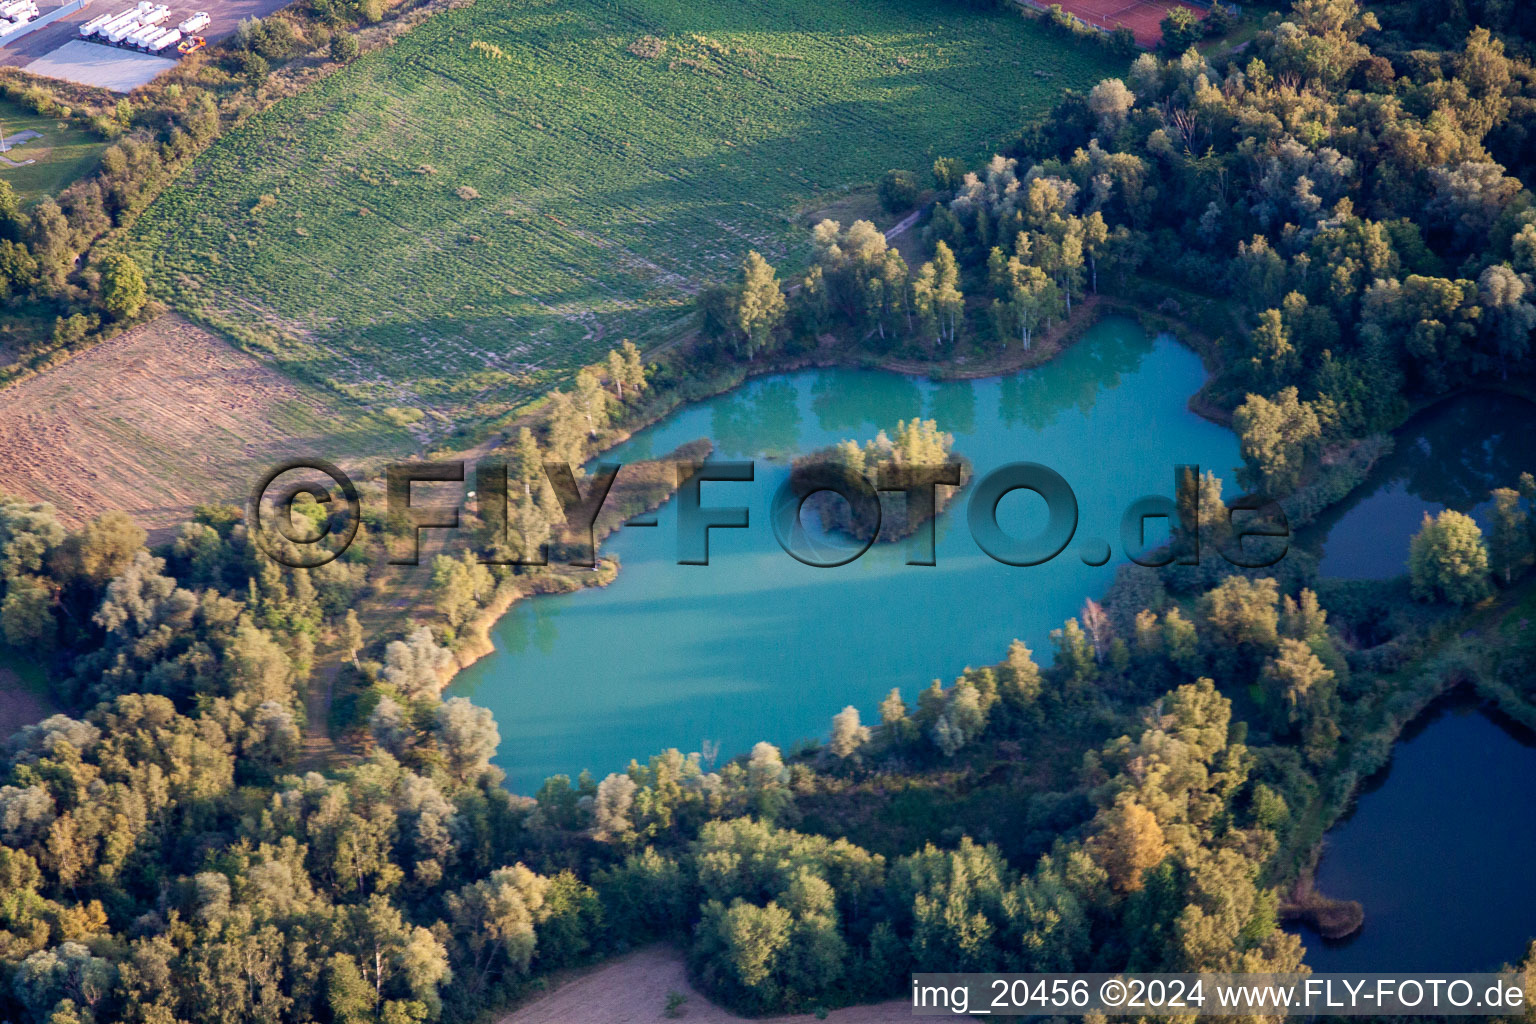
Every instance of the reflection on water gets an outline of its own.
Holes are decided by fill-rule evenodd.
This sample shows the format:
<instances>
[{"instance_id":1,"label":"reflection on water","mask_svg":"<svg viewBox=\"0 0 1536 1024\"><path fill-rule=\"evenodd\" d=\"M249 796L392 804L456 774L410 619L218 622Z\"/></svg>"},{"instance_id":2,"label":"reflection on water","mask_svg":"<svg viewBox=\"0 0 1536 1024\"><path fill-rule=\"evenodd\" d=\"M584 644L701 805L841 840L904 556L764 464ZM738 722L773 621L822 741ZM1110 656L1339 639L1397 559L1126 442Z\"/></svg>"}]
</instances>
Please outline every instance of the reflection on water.
<instances>
[{"instance_id":1,"label":"reflection on water","mask_svg":"<svg viewBox=\"0 0 1536 1024\"><path fill-rule=\"evenodd\" d=\"M794 453L799 439L802 415L799 406L799 393L795 387L783 379L768 379L714 403L710 436L715 442L717 456L729 458L749 457L761 454L783 457Z\"/></svg>"},{"instance_id":2,"label":"reflection on water","mask_svg":"<svg viewBox=\"0 0 1536 1024\"><path fill-rule=\"evenodd\" d=\"M1132 322L1113 318L1044 368L1001 379L939 384L877 371L809 371L754 380L730 394L683 408L610 454L619 463L663 453L704 435L714 439L720 458L758 458L754 483L704 483L705 506L748 506L751 529L711 531L709 567L678 566L674 509L663 507L656 528L622 530L603 547L624 566L609 588L521 602L493 630L498 652L463 672L452 689L494 710L503 738L498 760L518 789L530 792L548 774L589 768L600 775L669 746L693 751L710 738L730 757L762 738L782 745L826 733L831 715L852 702L872 721L879 701L894 685L910 700L935 676L951 678L965 666L996 662L1016 636L1049 658L1047 633L1108 585L1115 568L1083 565L1079 550L1090 537L1118 538L1122 511L1142 495L1171 492L1173 465L1196 462L1228 477L1239 458L1232 433L1188 413L1185 402L1204 379L1199 359L1170 340L1155 341ZM1045 462L1069 480L1081 505L1078 537L1049 565L1023 569L999 565L977 550L965 527L964 497L936 524L937 567L908 567L906 544L880 545L850 565L830 570L806 567L780 551L766 518L771 495L788 473L790 457L851 437L863 440L914 416L934 417L981 473L1018 460ZM1015 494L999 507L1001 525L1019 537L1033 536L1044 523L1043 503Z\"/></svg>"},{"instance_id":3,"label":"reflection on water","mask_svg":"<svg viewBox=\"0 0 1536 1024\"><path fill-rule=\"evenodd\" d=\"M930 392L926 417L944 425L943 430L967 434L974 433L977 397L974 383L967 380L936 383Z\"/></svg>"},{"instance_id":4,"label":"reflection on water","mask_svg":"<svg viewBox=\"0 0 1536 1024\"><path fill-rule=\"evenodd\" d=\"M845 434L873 434L879 429L887 428L897 421L919 416L923 409L923 391L916 379L899 374L852 374L859 378L856 386L850 386L849 374L834 371L815 374L811 385L812 405L818 426L823 430Z\"/></svg>"},{"instance_id":5,"label":"reflection on water","mask_svg":"<svg viewBox=\"0 0 1536 1024\"><path fill-rule=\"evenodd\" d=\"M534 650L548 656L554 653L559 634L558 625L561 607L558 602L546 600L525 601L525 613L505 616L496 627L496 645L498 650L521 654Z\"/></svg>"},{"instance_id":6,"label":"reflection on water","mask_svg":"<svg viewBox=\"0 0 1536 1024\"><path fill-rule=\"evenodd\" d=\"M1518 397L1497 393L1475 393L1449 399L1413 418L1396 433L1394 451L1380 462L1365 483L1346 500L1323 514L1309 532L1322 540L1321 572L1332 576L1367 579L1386 579L1405 573L1410 538L1419 530L1425 512L1433 515L1447 508L1472 513L1487 530L1488 493L1494 488L1515 486L1521 473L1536 470L1536 457L1529 448L1536 435L1536 406Z\"/></svg>"},{"instance_id":7,"label":"reflection on water","mask_svg":"<svg viewBox=\"0 0 1536 1024\"><path fill-rule=\"evenodd\" d=\"M1530 854L1536 847L1536 737L1501 716L1487 714L1468 700L1447 702L1414 724L1394 752L1389 770L1371 781L1352 814L1328 833L1317 875L1318 890L1335 898L1359 899L1365 909L1365 927L1349 940L1330 944L1308 929L1299 929L1308 950L1306 962L1319 972L1485 971L1519 961L1536 933L1536 888L1530 881Z\"/></svg>"}]
</instances>

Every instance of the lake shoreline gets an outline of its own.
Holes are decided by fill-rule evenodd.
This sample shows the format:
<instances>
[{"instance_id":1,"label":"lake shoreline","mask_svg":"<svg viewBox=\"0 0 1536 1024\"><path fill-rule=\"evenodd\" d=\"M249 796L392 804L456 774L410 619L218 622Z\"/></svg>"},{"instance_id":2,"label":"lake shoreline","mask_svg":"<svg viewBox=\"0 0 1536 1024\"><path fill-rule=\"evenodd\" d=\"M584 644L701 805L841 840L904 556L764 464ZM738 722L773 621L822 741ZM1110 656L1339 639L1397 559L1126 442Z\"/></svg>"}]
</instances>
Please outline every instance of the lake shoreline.
<instances>
[{"instance_id":1,"label":"lake shoreline","mask_svg":"<svg viewBox=\"0 0 1536 1024\"><path fill-rule=\"evenodd\" d=\"M760 377L818 369L877 370L925 380L980 380L1009 375L1046 365L1062 355L1104 318L1117 315L1140 320L1135 307L1097 294L1086 296L1072 313L1028 349L1008 349L999 357L979 366L945 360L926 363L893 357L871 359L868 354L844 350L816 352L736 366L695 393L672 394L624 427L602 437L600 445L586 454L589 462L599 458L688 405L726 394ZM464 628L470 643L453 651L455 663L440 675L440 693L445 692L462 672L497 651L490 631L522 600L609 586L617 577L620 565L598 558L601 572L584 581L577 579L570 586L545 589L498 588L484 608ZM499 439L489 439L457 457L479 457L511 442L518 427L534 425L534 418L524 414L501 429ZM1149 334L1167 333L1198 354L1206 364L1207 378L1197 395L1213 380L1207 355L1171 330L1157 331L1145 327ZM635 510L630 515L656 510L674 495L670 492L648 508ZM617 529L617 523L596 538L599 551L603 540ZM1230 416L1224 424L1212 415L1204 417L1230 427ZM1204 416L1194 406L1195 397L1190 398L1190 409ZM935 516L942 514L948 500Z\"/></svg>"},{"instance_id":2,"label":"lake shoreline","mask_svg":"<svg viewBox=\"0 0 1536 1024\"><path fill-rule=\"evenodd\" d=\"M706 383L702 389L682 394L670 394L620 429L604 435L599 445L587 453L588 461L596 460L687 405L723 395L760 377L816 369L873 369L929 380L971 380L998 377L1037 367L1056 359L1107 315L1125 315L1097 294L1082 300L1075 312L1028 349L1008 349L1002 358L977 367L943 360L928 364L894 358L871 360L868 355L839 349L835 354L823 351L735 366ZM497 590L490 602L472 619L465 632L475 638L467 647L454 650L455 666L440 676L440 688L445 692L459 673L496 651L488 633L520 600L608 585L616 578L619 565L600 562L611 566L611 572L569 588L515 592ZM525 414L498 429L500 434L455 457L476 458L511 443L518 428L535 425L535 417ZM653 512L673 496L669 493L650 507L630 513ZM596 538L598 547L617 528L616 524Z\"/></svg>"},{"instance_id":3,"label":"lake shoreline","mask_svg":"<svg viewBox=\"0 0 1536 1024\"><path fill-rule=\"evenodd\" d=\"M490 637L490 630L521 600L609 586L617 577L620 566L616 560L601 558L601 544L630 518L657 510L674 496L677 488L675 476L669 483L663 479L664 469L684 460L702 460L708 458L713 446L706 438L679 446L663 458L630 465L628 478L621 472L593 527L596 564L588 572L533 577L537 584L527 591L510 582L497 588L490 601L464 628L469 641L464 647L454 650L455 666L440 678L440 693L445 691L458 674L494 652L496 648ZM636 468L643 474L642 480L633 479ZM550 580L561 581L555 586L541 585Z\"/></svg>"},{"instance_id":4,"label":"lake shoreline","mask_svg":"<svg viewBox=\"0 0 1536 1024\"><path fill-rule=\"evenodd\" d=\"M1283 922L1300 924L1317 932L1327 941L1343 942L1353 936L1363 928L1365 917L1364 907L1359 901L1338 899L1324 895L1315 888L1314 869L1299 877L1277 909L1278 918Z\"/></svg>"},{"instance_id":5,"label":"lake shoreline","mask_svg":"<svg viewBox=\"0 0 1536 1024\"><path fill-rule=\"evenodd\" d=\"M609 452L682 408L734 390L762 377L808 370L835 369L875 370L928 381L985 379L1046 365L1069 350L1092 326L1113 315L1137 321L1149 335L1167 335L1201 358L1206 373L1202 384L1187 401L1187 408L1204 420L1231 428L1231 413L1217 402L1212 384L1218 378L1212 341L1194 338L1181 325L1128 304L1106 298L1076 310L1073 321L1059 326L1050 349L1040 344L1028 352L1015 349L1007 365L966 363L932 365L894 359L875 359L856 352L821 350L786 359L764 361L711 374L706 382L690 381L620 431L603 439L602 451ZM1323 834L1341 820L1368 786L1366 781L1379 745L1390 755L1405 728L1409 728L1432 702L1459 683L1443 678L1421 689L1428 680L1421 676L1405 688L1414 692L1406 720L1356 737L1331 773L1331 783L1310 810L1315 841L1298 845L1302 863L1281 864L1272 879L1282 895L1281 916L1290 921L1309 925L1315 934L1330 942L1346 940L1364 928L1366 908L1343 892L1324 894L1313 887L1315 866L1323 850ZM1304 520L1356 491L1386 449L1371 446L1371 439L1361 439L1328 453L1309 474L1308 505L1317 500L1321 506L1298 518ZM1487 390L1486 386L1460 389L1435 401L1445 401L1465 390ZM1412 418L1413 410L1394 429L1394 433ZM1405 710L1401 703L1392 712Z\"/></svg>"},{"instance_id":6,"label":"lake shoreline","mask_svg":"<svg viewBox=\"0 0 1536 1024\"><path fill-rule=\"evenodd\" d=\"M733 365L694 388L680 386L618 430L606 435L586 456L591 462L688 405L723 395L761 377L813 369L872 369L930 381L973 381L1000 377L1047 365L1061 356L1102 320L1115 315L1134 320L1151 336L1167 334L1201 358L1206 377L1187 401L1187 409L1205 419L1231 430L1233 413L1213 399L1209 391L1220 375L1221 363L1216 343L1179 317L1147 309L1133 301L1100 293L1086 294L1071 314L1047 331L1030 348L1009 348L976 364L962 359L925 361L893 356L881 356L824 343L818 351ZM441 679L444 692L459 673L495 651L488 632L522 599L571 590L516 594L502 602L499 593L474 621L473 628L487 637L483 650L478 643L472 654L455 654L457 665ZM518 428L538 425L538 404L502 424L479 444L454 456L473 459L511 443ZM612 576L578 585L577 589L609 586L619 570L615 563ZM673 358L686 357L693 347L686 345L666 353Z\"/></svg>"},{"instance_id":7,"label":"lake shoreline","mask_svg":"<svg viewBox=\"0 0 1536 1024\"><path fill-rule=\"evenodd\" d=\"M1212 465L1234 465L1238 448L1230 431L1190 412L1185 401L1207 378L1201 358L1174 337L1104 309L1083 311L1077 325L1099 324L1046 370L980 382L941 382L858 363L845 369L803 365L794 373L764 359L761 379L725 397L696 398L657 429L625 431L632 443L607 449L603 461L624 463L651 457L688 438L709 435L722 446L716 457L759 459L753 492L725 492L705 505L764 505L789 470L793 457L916 416L957 428L954 447L976 463L976 475L1032 452L1054 458L1091 510L1076 548L1044 576L997 564L975 548L954 514L939 529L938 571L923 581L876 583L907 572L886 544L870 548L875 562L842 572L830 588L814 587L761 526L753 539L716 536L752 566L742 581L684 579L667 551L637 534L615 547L625 569L662 582L548 605L514 611L496 631L497 652L519 660L503 669L501 659L455 678L450 694L477 700L520 723L502 738L516 752L502 764L521 792L531 792L548 775L588 768L600 775L635 755L706 737L743 751L759 740L788 744L827 733L816 694L840 678L865 680L825 707L826 717L847 702L872 708L892 685L917 686L963 665L995 662L1011 638L1028 633L1034 646L1110 583L1114 571L1079 553L1095 534L1113 532L1123 506L1168 483L1143 457L1129 478L1098 455L1159 424L1156 447L1170 465L1187 456ZM723 650L756 652L712 660L703 671L686 670L647 639L670 627L666 611L671 596L712 610L703 636L722 636ZM886 619L947 623L942 644L907 666L897 636L876 642L869 631L850 627L851 646L826 635L839 607L881 607ZM786 593L811 623L807 642L826 655L809 677L793 670L799 709L792 710L774 665L805 662L772 638L793 607L773 604ZM516 681L558 677L573 656L582 659L586 701L606 710L595 728L577 726L551 691L534 696ZM750 716L736 717L704 697L705 680L720 680L729 693L774 694ZM961 596L979 586L1001 596L999 610L1039 604L1026 591L1050 596L1020 624L1017 611L971 616ZM638 656L571 655L554 662L560 651L600 652L618 643ZM750 607L742 588L773 594L767 606ZM620 608L635 627L619 630L611 609ZM696 630L678 638L696 646L706 641ZM563 736L582 737L562 758ZM847 662L847 670L828 668L827 660ZM661 516L670 531L673 503ZM504 704L515 689L518 711ZM619 444L617 430L602 440Z\"/></svg>"}]
</instances>

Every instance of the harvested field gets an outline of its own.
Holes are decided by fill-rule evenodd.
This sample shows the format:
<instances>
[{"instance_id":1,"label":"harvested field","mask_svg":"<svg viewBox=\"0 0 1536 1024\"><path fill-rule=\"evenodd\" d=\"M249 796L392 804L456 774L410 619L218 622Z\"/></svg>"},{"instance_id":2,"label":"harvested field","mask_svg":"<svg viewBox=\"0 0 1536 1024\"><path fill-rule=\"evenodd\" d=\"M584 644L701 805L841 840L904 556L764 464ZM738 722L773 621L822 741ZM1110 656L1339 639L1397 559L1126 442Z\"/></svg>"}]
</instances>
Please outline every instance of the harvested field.
<instances>
[{"instance_id":1,"label":"harvested field","mask_svg":"<svg viewBox=\"0 0 1536 1024\"><path fill-rule=\"evenodd\" d=\"M712 1004L688 983L681 953L664 946L652 946L603 965L501 1019L498 1024L663 1024L671 1018L692 1024L745 1024L746 1019ZM831 1011L824 1019L835 1024L893 1024L912 1020L912 1010L904 999ZM758 1024L811 1024L818 1019L810 1014L785 1017L757 1018ZM669 993L675 991L687 997L675 1019L664 1014Z\"/></svg>"},{"instance_id":2,"label":"harvested field","mask_svg":"<svg viewBox=\"0 0 1536 1024\"><path fill-rule=\"evenodd\" d=\"M410 439L349 408L345 428L338 423L336 399L304 389L273 368L178 317L166 316L86 351L43 374L0 391L0 490L54 504L64 519L76 525L112 508L129 512L146 528L164 534L186 519L195 504L215 501L240 502L261 471L283 458L312 454L343 463L394 447L395 455L406 451Z\"/></svg>"}]
</instances>

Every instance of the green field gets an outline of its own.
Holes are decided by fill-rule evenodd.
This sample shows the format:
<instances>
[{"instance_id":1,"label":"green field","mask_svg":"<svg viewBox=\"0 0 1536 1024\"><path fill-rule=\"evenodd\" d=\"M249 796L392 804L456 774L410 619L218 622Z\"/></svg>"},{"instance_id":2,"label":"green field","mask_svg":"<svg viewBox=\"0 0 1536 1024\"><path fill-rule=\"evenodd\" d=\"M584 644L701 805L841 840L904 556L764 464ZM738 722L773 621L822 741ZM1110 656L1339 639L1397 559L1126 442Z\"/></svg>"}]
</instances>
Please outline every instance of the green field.
<instances>
[{"instance_id":1,"label":"green field","mask_svg":"<svg viewBox=\"0 0 1536 1024\"><path fill-rule=\"evenodd\" d=\"M10 184L27 207L46 197L54 195L71 182L94 169L107 143L86 130L54 118L40 116L4 98L0 98L0 129L7 138L29 129L41 133L42 137L28 140L0 155L15 163L34 162L15 168L0 161L0 179Z\"/></svg>"},{"instance_id":2,"label":"green field","mask_svg":"<svg viewBox=\"0 0 1536 1024\"><path fill-rule=\"evenodd\" d=\"M1023 17L910 0L484 0L436 17L395 44L256 118L212 148L140 221L130 241L173 303L231 326L261 320L277 332L284 363L371 401L482 415L547 385L624 337L653 341L675 326L700 282L725 275L750 247L798 263L808 239L793 217L899 166L925 172L937 154L982 158L1066 86L1083 88L1117 68L1099 50L1050 38Z\"/></svg>"}]
</instances>

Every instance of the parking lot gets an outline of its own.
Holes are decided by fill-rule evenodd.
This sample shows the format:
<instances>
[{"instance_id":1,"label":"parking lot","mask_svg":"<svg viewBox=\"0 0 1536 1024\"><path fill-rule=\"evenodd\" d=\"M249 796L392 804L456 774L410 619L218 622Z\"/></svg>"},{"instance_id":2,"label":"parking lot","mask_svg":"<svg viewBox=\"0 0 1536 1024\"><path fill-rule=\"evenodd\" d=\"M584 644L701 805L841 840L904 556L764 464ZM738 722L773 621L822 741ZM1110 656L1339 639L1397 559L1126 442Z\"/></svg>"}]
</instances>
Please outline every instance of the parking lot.
<instances>
[{"instance_id":1,"label":"parking lot","mask_svg":"<svg viewBox=\"0 0 1536 1024\"><path fill-rule=\"evenodd\" d=\"M126 92L106 82L141 84L171 65L165 63L143 78L150 66L143 62L163 59L80 39L78 27L99 15L127 10L134 6L132 0L94 0L85 7L0 49L0 65L32 70L31 65L38 61L37 73ZM241 19L265 16L287 5L291 0L163 0L171 9L169 24L173 25L197 11L206 11L211 17L210 25L200 32L211 45L233 33ZM61 5L51 2L42 7L42 16ZM89 52L82 53L79 47L89 47Z\"/></svg>"},{"instance_id":2,"label":"parking lot","mask_svg":"<svg viewBox=\"0 0 1536 1024\"><path fill-rule=\"evenodd\" d=\"M108 89L115 92L126 93L148 82L161 73L175 66L176 60L136 51L95 44L76 39L65 43L57 49L34 60L25 69L34 74Z\"/></svg>"}]
</instances>

